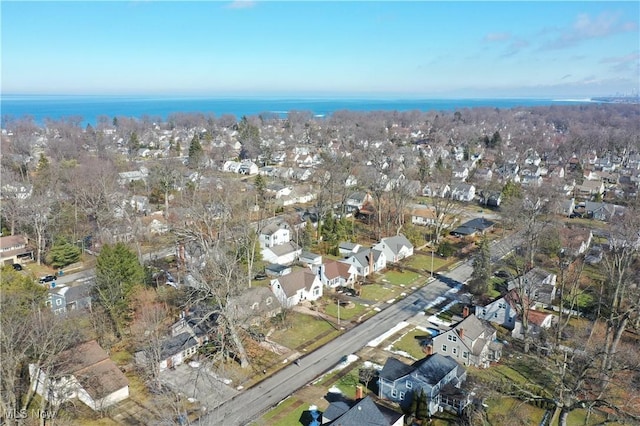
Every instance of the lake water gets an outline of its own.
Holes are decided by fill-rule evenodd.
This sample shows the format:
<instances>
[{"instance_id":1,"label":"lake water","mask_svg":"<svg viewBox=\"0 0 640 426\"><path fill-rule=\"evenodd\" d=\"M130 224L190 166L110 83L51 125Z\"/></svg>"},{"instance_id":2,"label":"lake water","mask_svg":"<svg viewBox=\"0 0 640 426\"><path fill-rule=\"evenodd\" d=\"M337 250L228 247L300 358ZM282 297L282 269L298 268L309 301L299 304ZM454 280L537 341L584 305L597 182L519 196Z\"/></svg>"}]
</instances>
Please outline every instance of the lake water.
<instances>
[{"instance_id":1,"label":"lake water","mask_svg":"<svg viewBox=\"0 0 640 426\"><path fill-rule=\"evenodd\" d=\"M529 98L513 99L389 99L321 98L225 98L179 97L107 96L46 96L24 95L3 95L0 104L3 123L7 117L18 118L30 116L41 125L45 119L57 120L72 116L80 117L83 124L95 124L100 116L109 117L109 122L114 116L140 118L144 116L166 120L168 116L174 113L196 113L212 114L217 117L227 114L233 114L238 119L244 115L255 115L270 112L284 117L288 111L309 111L318 116L328 116L338 110L349 110L365 112L376 111L451 111L477 107L488 107L504 109L516 107L528 107L569 104L590 103L590 99L535 99Z\"/></svg>"}]
</instances>

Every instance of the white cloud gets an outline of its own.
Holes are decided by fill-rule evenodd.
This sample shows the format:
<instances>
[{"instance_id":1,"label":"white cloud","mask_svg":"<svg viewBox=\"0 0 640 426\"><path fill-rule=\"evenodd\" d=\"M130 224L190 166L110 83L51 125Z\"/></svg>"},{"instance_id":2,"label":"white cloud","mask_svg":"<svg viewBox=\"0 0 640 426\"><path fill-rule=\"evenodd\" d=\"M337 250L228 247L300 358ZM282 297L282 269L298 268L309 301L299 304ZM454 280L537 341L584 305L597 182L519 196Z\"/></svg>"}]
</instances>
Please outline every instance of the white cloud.
<instances>
[{"instance_id":1,"label":"white cloud","mask_svg":"<svg viewBox=\"0 0 640 426\"><path fill-rule=\"evenodd\" d=\"M593 18L588 14L585 13L579 14L573 24L569 27L564 29L560 29L560 35L543 46L546 49L561 49L570 47L590 39L605 38L615 34L636 31L638 28L637 23L629 21L622 21L620 13L604 12Z\"/></svg>"}]
</instances>

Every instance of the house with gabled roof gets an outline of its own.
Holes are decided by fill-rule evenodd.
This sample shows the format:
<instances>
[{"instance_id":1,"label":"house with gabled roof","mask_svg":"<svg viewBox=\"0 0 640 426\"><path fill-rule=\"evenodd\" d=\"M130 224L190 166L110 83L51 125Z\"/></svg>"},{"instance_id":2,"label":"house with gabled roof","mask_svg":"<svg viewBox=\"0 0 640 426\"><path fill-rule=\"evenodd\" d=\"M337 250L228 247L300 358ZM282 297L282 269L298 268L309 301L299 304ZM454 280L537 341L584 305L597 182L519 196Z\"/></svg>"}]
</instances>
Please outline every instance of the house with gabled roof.
<instances>
[{"instance_id":1,"label":"house with gabled roof","mask_svg":"<svg viewBox=\"0 0 640 426\"><path fill-rule=\"evenodd\" d=\"M437 221L438 217L434 208L423 206L425 207L419 207L412 209L411 214L411 221L413 225L429 226L434 225Z\"/></svg>"},{"instance_id":2,"label":"house with gabled roof","mask_svg":"<svg viewBox=\"0 0 640 426\"><path fill-rule=\"evenodd\" d=\"M67 286L63 285L54 287L48 290L48 298L47 303L55 314L63 314L75 310L90 310L92 305L91 290L94 282L86 282L79 285L71 286Z\"/></svg>"},{"instance_id":3,"label":"house with gabled roof","mask_svg":"<svg viewBox=\"0 0 640 426\"><path fill-rule=\"evenodd\" d=\"M330 259L324 261L322 264L313 266L313 271L319 278L323 285L329 288L344 287L352 287L356 281L357 273L356 266Z\"/></svg>"},{"instance_id":4,"label":"house with gabled roof","mask_svg":"<svg viewBox=\"0 0 640 426\"><path fill-rule=\"evenodd\" d=\"M468 202L473 200L475 196L476 189L473 184L459 183L454 186L451 191L451 195L452 199L459 201L463 201Z\"/></svg>"},{"instance_id":5,"label":"house with gabled roof","mask_svg":"<svg viewBox=\"0 0 640 426\"><path fill-rule=\"evenodd\" d=\"M32 389L39 395L54 406L58 406L63 403L76 398L95 411L103 410L129 397L129 380L109 357L105 350L94 340L78 345L60 353L57 357L52 369L46 371L34 364L29 364L29 370Z\"/></svg>"},{"instance_id":6,"label":"house with gabled roof","mask_svg":"<svg viewBox=\"0 0 640 426\"><path fill-rule=\"evenodd\" d=\"M28 247L28 238L24 235L13 235L7 236L0 237L0 265L26 262L34 259L33 250Z\"/></svg>"},{"instance_id":7,"label":"house with gabled roof","mask_svg":"<svg viewBox=\"0 0 640 426\"><path fill-rule=\"evenodd\" d=\"M228 310L236 323L242 325L258 325L267 320L276 316L283 310L279 299L275 296L271 290L265 287L255 286L244 291L239 295L232 298L229 303Z\"/></svg>"},{"instance_id":8,"label":"house with gabled roof","mask_svg":"<svg viewBox=\"0 0 640 426\"><path fill-rule=\"evenodd\" d=\"M402 234L399 234L391 237L382 238L379 243L374 245L373 249L384 252L387 262L398 262L413 255L414 247L412 243Z\"/></svg>"},{"instance_id":9,"label":"house with gabled roof","mask_svg":"<svg viewBox=\"0 0 640 426\"><path fill-rule=\"evenodd\" d=\"M355 266L357 275L363 277L369 276L371 274L383 270L386 266L387 260L385 254L379 250L368 248L362 248L362 249L346 258L340 261L341 262Z\"/></svg>"},{"instance_id":10,"label":"house with gabled roof","mask_svg":"<svg viewBox=\"0 0 640 426\"><path fill-rule=\"evenodd\" d=\"M538 267L534 267L522 275L510 280L507 284L508 290L517 289L519 294L524 295L529 298L534 305L539 304L546 306L553 304L556 294L556 275Z\"/></svg>"},{"instance_id":11,"label":"house with gabled roof","mask_svg":"<svg viewBox=\"0 0 640 426\"><path fill-rule=\"evenodd\" d=\"M426 344L426 351L451 357L465 366L471 365L476 367L485 368L489 366L490 362L498 361L501 357L502 349L502 345L497 339L497 331L489 322L479 319L475 314L470 314L456 324L449 330L442 333L434 337Z\"/></svg>"},{"instance_id":12,"label":"house with gabled roof","mask_svg":"<svg viewBox=\"0 0 640 426\"><path fill-rule=\"evenodd\" d=\"M323 291L323 287L322 283L317 275L313 273L310 269L305 268L293 272L289 274L272 279L270 286L272 291L279 300L281 304L284 308L290 308L297 305L303 301L313 301L322 297Z\"/></svg>"},{"instance_id":13,"label":"house with gabled roof","mask_svg":"<svg viewBox=\"0 0 640 426\"><path fill-rule=\"evenodd\" d=\"M396 402L406 408L410 406L414 393L419 394L423 392L427 397L429 415L433 415L442 408L451 409L459 414L470 401L470 397L460 390L461 385L466 379L466 371L452 357L438 354L432 354L424 358L408 365L393 357L388 358L379 375L379 397Z\"/></svg>"},{"instance_id":14,"label":"house with gabled roof","mask_svg":"<svg viewBox=\"0 0 640 426\"><path fill-rule=\"evenodd\" d=\"M404 426L404 415L375 402L372 397L368 396L359 400L352 406L344 401L338 401L332 402L322 414L322 425L331 426L362 426L366 425L373 426Z\"/></svg>"},{"instance_id":15,"label":"house with gabled roof","mask_svg":"<svg viewBox=\"0 0 640 426\"><path fill-rule=\"evenodd\" d=\"M451 190L450 186L445 183L441 183L433 182L425 185L422 189L422 195L429 197L436 197L445 198L450 194Z\"/></svg>"}]
</instances>

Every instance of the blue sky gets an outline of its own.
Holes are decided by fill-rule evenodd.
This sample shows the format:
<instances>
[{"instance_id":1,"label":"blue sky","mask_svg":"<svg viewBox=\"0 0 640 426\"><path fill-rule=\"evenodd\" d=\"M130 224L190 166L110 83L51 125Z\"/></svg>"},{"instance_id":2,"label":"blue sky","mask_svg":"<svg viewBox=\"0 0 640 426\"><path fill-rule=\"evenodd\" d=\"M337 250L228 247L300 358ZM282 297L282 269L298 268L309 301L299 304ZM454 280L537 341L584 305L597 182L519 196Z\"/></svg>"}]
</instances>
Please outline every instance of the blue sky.
<instances>
[{"instance_id":1,"label":"blue sky","mask_svg":"<svg viewBox=\"0 0 640 426\"><path fill-rule=\"evenodd\" d=\"M495 1L491 2L379 1L287 1L185 2L151 1L59 2L3 1L1 6L2 94L132 94L238 96L363 96L386 97L580 97L637 93L640 85L640 1L607 2Z\"/></svg>"}]
</instances>

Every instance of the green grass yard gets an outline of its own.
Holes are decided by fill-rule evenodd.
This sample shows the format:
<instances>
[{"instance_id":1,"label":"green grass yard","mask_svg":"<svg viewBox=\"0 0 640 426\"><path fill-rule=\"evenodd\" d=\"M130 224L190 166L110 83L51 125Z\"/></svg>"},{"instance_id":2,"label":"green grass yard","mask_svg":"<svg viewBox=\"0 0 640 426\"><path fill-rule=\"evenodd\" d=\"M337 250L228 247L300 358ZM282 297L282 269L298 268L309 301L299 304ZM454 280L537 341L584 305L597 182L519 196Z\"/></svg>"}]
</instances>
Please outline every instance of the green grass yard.
<instances>
[{"instance_id":1,"label":"green grass yard","mask_svg":"<svg viewBox=\"0 0 640 426\"><path fill-rule=\"evenodd\" d=\"M394 342L392 348L397 351L402 351L408 354L417 360L425 357L425 353L421 349L420 342L416 337L430 337L430 333L416 328L403 335L398 341Z\"/></svg>"},{"instance_id":2,"label":"green grass yard","mask_svg":"<svg viewBox=\"0 0 640 426\"><path fill-rule=\"evenodd\" d=\"M428 272L432 271L432 259L431 255L419 254L416 254L405 261L403 263L410 267L417 269L424 270ZM436 254L433 257L433 270L437 271L450 265L454 263L458 259L454 258L443 258Z\"/></svg>"},{"instance_id":3,"label":"green grass yard","mask_svg":"<svg viewBox=\"0 0 640 426\"><path fill-rule=\"evenodd\" d=\"M321 318L294 312L289 313L286 322L292 326L286 329L275 331L270 338L276 342L289 348L293 349L312 344L317 347L318 342L325 343L339 335L340 331L335 329L332 324Z\"/></svg>"},{"instance_id":4,"label":"green grass yard","mask_svg":"<svg viewBox=\"0 0 640 426\"><path fill-rule=\"evenodd\" d=\"M386 301L394 298L400 295L405 289L400 287L389 284L368 284L362 286L361 294L361 298L366 300L370 300L375 302L380 301Z\"/></svg>"},{"instance_id":5,"label":"green grass yard","mask_svg":"<svg viewBox=\"0 0 640 426\"><path fill-rule=\"evenodd\" d=\"M392 270L388 271L384 274L384 278L391 284L398 285L403 285L408 286L416 283L416 281L421 277L418 273L406 270L402 272Z\"/></svg>"},{"instance_id":6,"label":"green grass yard","mask_svg":"<svg viewBox=\"0 0 640 426\"><path fill-rule=\"evenodd\" d=\"M341 320L350 320L359 317L366 312L369 307L356 303L347 307L341 306L339 311ZM335 318L338 318L338 307L337 303L328 303L324 309L325 313Z\"/></svg>"}]
</instances>

